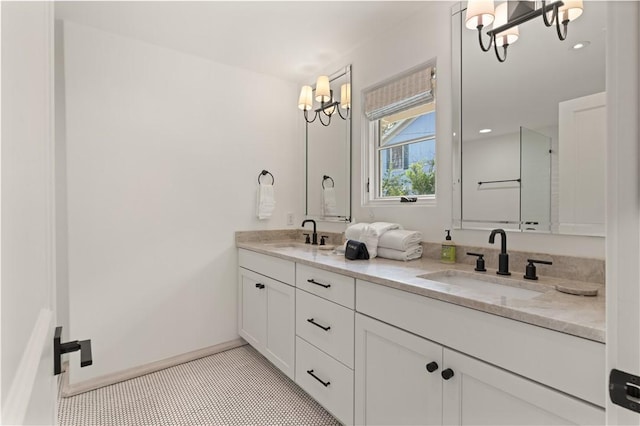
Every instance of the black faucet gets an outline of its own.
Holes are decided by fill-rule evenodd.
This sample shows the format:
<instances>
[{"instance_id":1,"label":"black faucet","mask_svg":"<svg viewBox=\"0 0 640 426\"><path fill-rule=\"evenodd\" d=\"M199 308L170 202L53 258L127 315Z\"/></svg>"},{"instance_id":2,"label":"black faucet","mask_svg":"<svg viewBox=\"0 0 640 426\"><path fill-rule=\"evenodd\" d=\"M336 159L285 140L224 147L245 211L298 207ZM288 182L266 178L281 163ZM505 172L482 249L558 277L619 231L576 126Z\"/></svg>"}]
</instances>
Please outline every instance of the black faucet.
<instances>
[{"instance_id":1,"label":"black faucet","mask_svg":"<svg viewBox=\"0 0 640 426\"><path fill-rule=\"evenodd\" d=\"M496 234L501 234L501 252L499 255L499 264L498 269L496 273L500 275L512 275L509 271L509 259L507 251L507 245L506 234L503 229L495 229L491 231L489 239L489 243L493 244L495 239Z\"/></svg>"},{"instance_id":2,"label":"black faucet","mask_svg":"<svg viewBox=\"0 0 640 426\"><path fill-rule=\"evenodd\" d=\"M316 224L315 220L308 219L303 221L301 226L304 227L306 223L310 222L314 225L313 226L312 243L310 244L314 245L318 245L316 228Z\"/></svg>"}]
</instances>

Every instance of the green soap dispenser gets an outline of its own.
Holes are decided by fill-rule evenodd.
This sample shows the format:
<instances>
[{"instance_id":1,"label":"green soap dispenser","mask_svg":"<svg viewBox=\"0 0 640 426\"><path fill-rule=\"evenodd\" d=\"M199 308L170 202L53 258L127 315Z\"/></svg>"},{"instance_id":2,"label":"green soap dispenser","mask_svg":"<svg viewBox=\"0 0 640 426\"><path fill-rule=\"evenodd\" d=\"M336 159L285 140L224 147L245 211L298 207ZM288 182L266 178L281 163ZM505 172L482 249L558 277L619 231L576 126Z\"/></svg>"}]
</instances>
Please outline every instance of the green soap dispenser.
<instances>
[{"instance_id":1,"label":"green soap dispenser","mask_svg":"<svg viewBox=\"0 0 640 426\"><path fill-rule=\"evenodd\" d=\"M446 234L445 240L442 244L441 255L441 263L452 264L456 262L456 246L452 239L450 235L450 230L445 230Z\"/></svg>"}]
</instances>

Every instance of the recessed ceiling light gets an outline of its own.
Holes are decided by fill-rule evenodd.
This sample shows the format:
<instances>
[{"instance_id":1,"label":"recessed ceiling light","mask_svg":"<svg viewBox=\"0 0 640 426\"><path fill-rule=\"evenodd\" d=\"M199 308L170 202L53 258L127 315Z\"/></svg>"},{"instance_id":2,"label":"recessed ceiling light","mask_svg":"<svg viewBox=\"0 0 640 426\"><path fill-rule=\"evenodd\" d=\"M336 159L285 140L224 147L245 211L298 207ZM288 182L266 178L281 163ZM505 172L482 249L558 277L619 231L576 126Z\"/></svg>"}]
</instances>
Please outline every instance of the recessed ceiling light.
<instances>
[{"instance_id":1,"label":"recessed ceiling light","mask_svg":"<svg viewBox=\"0 0 640 426\"><path fill-rule=\"evenodd\" d=\"M576 43L570 48L573 50L578 50L586 47L591 44L590 43L589 41L581 41Z\"/></svg>"},{"instance_id":2,"label":"recessed ceiling light","mask_svg":"<svg viewBox=\"0 0 640 426\"><path fill-rule=\"evenodd\" d=\"M484 134L492 132L492 129L487 128L479 130L479 133Z\"/></svg>"}]
</instances>

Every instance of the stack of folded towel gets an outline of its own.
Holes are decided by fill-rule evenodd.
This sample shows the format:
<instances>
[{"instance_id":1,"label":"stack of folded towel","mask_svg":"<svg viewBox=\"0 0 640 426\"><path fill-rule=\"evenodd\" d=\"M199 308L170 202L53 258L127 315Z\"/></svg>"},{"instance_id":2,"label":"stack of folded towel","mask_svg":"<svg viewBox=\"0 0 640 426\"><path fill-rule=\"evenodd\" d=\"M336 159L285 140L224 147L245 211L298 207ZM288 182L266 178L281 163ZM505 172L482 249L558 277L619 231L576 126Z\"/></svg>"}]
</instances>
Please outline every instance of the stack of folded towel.
<instances>
[{"instance_id":1,"label":"stack of folded towel","mask_svg":"<svg viewBox=\"0 0 640 426\"><path fill-rule=\"evenodd\" d=\"M399 229L395 229L384 233L380 238L378 243L377 256L395 260L401 260L405 261L422 258L423 249L421 245L422 235L419 231L414 231Z\"/></svg>"},{"instance_id":2,"label":"stack of folded towel","mask_svg":"<svg viewBox=\"0 0 640 426\"><path fill-rule=\"evenodd\" d=\"M384 222L376 222L371 224L365 223L354 224L346 229L345 234L346 240L354 240L366 243L370 258L378 256L390 259L406 261L422 257L422 247L420 243L422 239L422 233L415 231L403 230L399 224Z\"/></svg>"}]
</instances>

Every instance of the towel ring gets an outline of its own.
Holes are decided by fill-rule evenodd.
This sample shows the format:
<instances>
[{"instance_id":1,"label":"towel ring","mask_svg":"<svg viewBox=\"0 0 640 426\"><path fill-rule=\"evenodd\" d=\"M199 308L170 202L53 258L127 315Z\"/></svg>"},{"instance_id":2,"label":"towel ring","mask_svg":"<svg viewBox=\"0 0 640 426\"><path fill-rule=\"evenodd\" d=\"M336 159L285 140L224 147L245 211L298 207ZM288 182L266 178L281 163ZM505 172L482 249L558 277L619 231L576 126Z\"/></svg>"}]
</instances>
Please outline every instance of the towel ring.
<instances>
[{"instance_id":1,"label":"towel ring","mask_svg":"<svg viewBox=\"0 0 640 426\"><path fill-rule=\"evenodd\" d=\"M332 187L335 187L335 183L333 179L329 176L328 175L324 175L323 177L322 184L322 188L325 189L325 181L327 180L331 180L332 184Z\"/></svg>"},{"instance_id":2,"label":"towel ring","mask_svg":"<svg viewBox=\"0 0 640 426\"><path fill-rule=\"evenodd\" d=\"M260 184L260 177L262 176L266 176L267 174L271 176L272 180L272 186L275 182L274 176L270 173L270 172L266 170L262 170L258 176L258 184Z\"/></svg>"}]
</instances>

